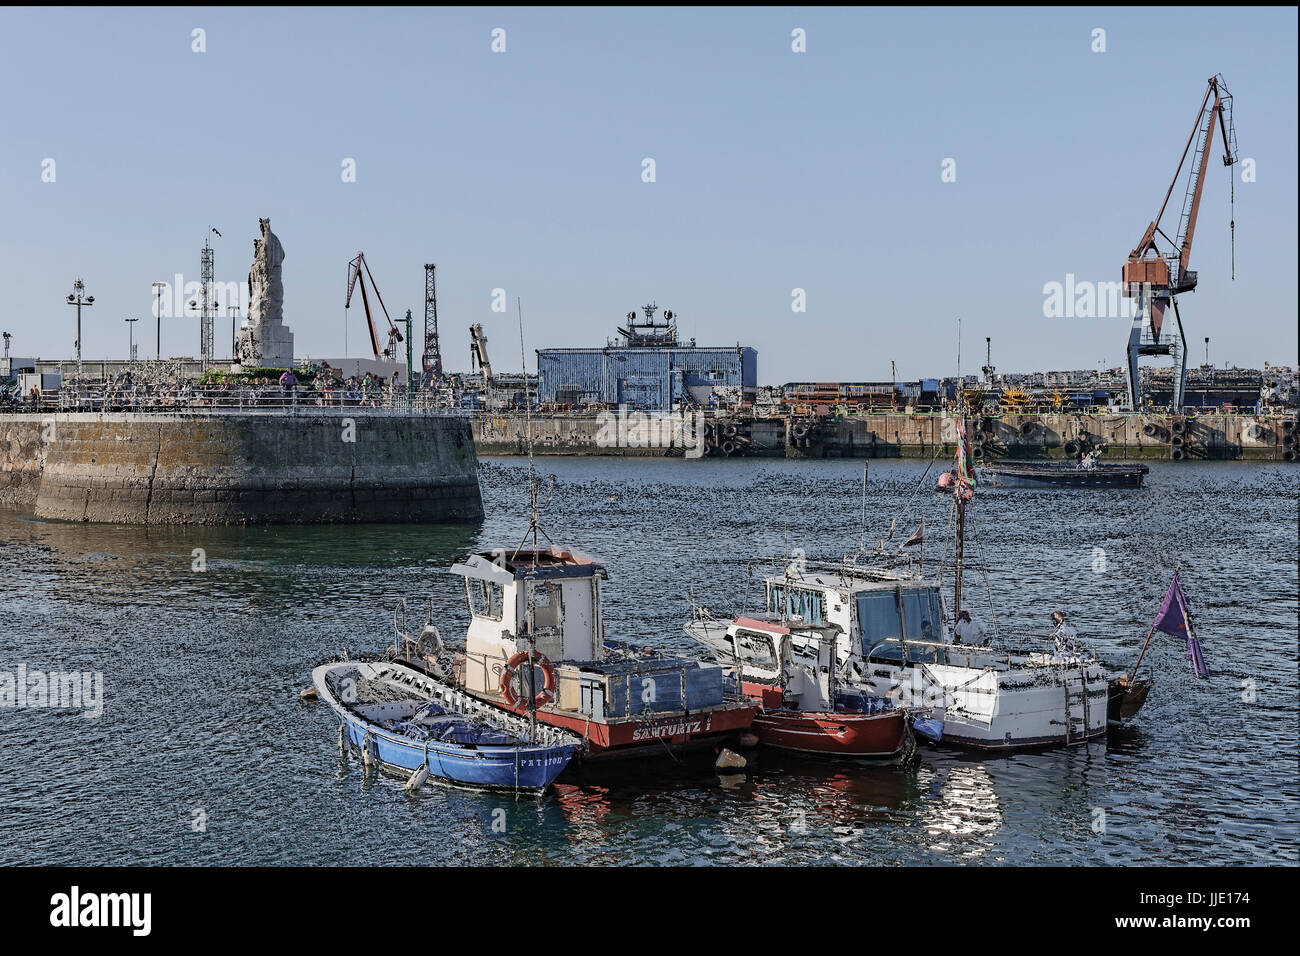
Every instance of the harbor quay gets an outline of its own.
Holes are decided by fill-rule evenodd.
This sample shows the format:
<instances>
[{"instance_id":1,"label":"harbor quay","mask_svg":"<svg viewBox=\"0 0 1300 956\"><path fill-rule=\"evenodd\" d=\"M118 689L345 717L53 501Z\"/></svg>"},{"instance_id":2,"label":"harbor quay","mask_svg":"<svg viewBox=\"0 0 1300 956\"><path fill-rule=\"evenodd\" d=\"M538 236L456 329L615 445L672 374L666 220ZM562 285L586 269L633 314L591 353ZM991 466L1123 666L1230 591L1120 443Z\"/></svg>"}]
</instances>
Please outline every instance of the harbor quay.
<instances>
[{"instance_id":1,"label":"harbor quay","mask_svg":"<svg viewBox=\"0 0 1300 956\"><path fill-rule=\"evenodd\" d=\"M531 416L514 411L475 414L471 425L479 456L511 456L526 453L529 433L537 455L660 457L869 458L930 458L951 452L956 445L955 416L945 411L854 414L843 416L753 416L742 413L608 412ZM1184 460L1241 460L1294 463L1300 453L1295 414L1187 413L1185 414L1048 413L987 415L971 418L973 454L977 461L1010 458L1073 459L1094 450L1105 459Z\"/></svg>"},{"instance_id":2,"label":"harbor quay","mask_svg":"<svg viewBox=\"0 0 1300 956\"><path fill-rule=\"evenodd\" d=\"M414 522L477 519L483 514L476 455L467 419L463 415L402 409L309 407L273 409L192 408L142 412L17 412L0 415L0 503L32 507L36 517L77 521L153 524L206 524L338 522Z\"/></svg>"}]
</instances>

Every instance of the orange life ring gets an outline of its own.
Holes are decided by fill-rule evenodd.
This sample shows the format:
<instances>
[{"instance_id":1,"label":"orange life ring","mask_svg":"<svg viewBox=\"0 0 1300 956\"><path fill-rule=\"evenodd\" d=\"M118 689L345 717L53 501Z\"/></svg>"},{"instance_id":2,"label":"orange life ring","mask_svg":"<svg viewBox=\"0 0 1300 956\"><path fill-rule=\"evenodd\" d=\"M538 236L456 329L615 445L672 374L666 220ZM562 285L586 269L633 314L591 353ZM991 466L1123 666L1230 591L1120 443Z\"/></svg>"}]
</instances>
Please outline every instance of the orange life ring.
<instances>
[{"instance_id":1,"label":"orange life ring","mask_svg":"<svg viewBox=\"0 0 1300 956\"><path fill-rule=\"evenodd\" d=\"M520 652L509 659L501 674L499 687L507 705L513 709L519 710L526 705L526 700L514 692L513 678L518 667L529 660L541 669L544 678L543 687L534 697L534 705L539 707L544 706L554 699L556 687L555 671L552 662L538 651Z\"/></svg>"}]
</instances>

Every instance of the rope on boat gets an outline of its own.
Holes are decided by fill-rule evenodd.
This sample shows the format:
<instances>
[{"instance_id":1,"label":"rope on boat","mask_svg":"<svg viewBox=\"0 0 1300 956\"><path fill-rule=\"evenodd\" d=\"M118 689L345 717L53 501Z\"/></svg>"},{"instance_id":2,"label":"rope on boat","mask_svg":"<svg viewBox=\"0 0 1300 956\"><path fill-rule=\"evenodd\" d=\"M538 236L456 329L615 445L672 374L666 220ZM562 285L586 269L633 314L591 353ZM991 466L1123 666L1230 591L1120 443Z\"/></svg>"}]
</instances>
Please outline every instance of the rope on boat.
<instances>
[{"instance_id":1,"label":"rope on boat","mask_svg":"<svg viewBox=\"0 0 1300 956\"><path fill-rule=\"evenodd\" d=\"M968 519L972 526L972 535L979 550L980 569L983 573L990 613L990 621L993 631L993 640L1000 644L1001 640L995 613L990 580L982 546L982 539L974 526L974 522L970 520L972 516L968 515Z\"/></svg>"},{"instance_id":2,"label":"rope on boat","mask_svg":"<svg viewBox=\"0 0 1300 956\"><path fill-rule=\"evenodd\" d=\"M920 764L920 752L913 729L914 716L908 712L904 717L905 733L905 739L899 765L904 769L913 770Z\"/></svg>"}]
</instances>

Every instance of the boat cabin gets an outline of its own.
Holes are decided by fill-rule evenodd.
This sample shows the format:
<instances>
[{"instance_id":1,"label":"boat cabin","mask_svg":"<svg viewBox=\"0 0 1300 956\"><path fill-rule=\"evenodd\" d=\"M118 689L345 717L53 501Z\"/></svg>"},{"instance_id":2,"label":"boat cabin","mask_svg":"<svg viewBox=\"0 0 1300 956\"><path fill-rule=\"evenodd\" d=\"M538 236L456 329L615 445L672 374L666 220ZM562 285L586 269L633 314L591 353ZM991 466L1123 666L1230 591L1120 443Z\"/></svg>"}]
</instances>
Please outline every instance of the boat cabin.
<instances>
[{"instance_id":1,"label":"boat cabin","mask_svg":"<svg viewBox=\"0 0 1300 956\"><path fill-rule=\"evenodd\" d=\"M808 570L792 565L784 575L765 578L767 616L777 620L796 622L816 627L837 626L845 636L838 653L841 666L852 656L861 659L869 653L874 659L901 659L905 642L916 641L906 649L910 661L936 660L936 645L950 644L949 632L945 624L939 582L907 574L868 569Z\"/></svg>"},{"instance_id":2,"label":"boat cabin","mask_svg":"<svg viewBox=\"0 0 1300 956\"><path fill-rule=\"evenodd\" d=\"M841 632L835 626L815 626L789 621L781 623L775 615L766 614L759 617L737 617L727 628L716 656L720 664L737 668L746 693L758 698L769 708L787 707L805 711L824 711L829 709L834 690L830 662Z\"/></svg>"},{"instance_id":3,"label":"boat cabin","mask_svg":"<svg viewBox=\"0 0 1300 956\"><path fill-rule=\"evenodd\" d=\"M464 682L469 691L496 692L501 669L516 653L529 650L529 629L538 652L552 661L595 661L604 658L600 582L608 575L602 564L574 552L558 549L479 552L453 565L449 572L463 576L470 619L467 635Z\"/></svg>"},{"instance_id":4,"label":"boat cabin","mask_svg":"<svg viewBox=\"0 0 1300 956\"><path fill-rule=\"evenodd\" d=\"M757 707L749 700L726 694L722 667L681 656L620 648L606 643L600 584L608 576L603 565L575 552L552 548L472 554L449 569L464 578L470 617L464 654L458 656L456 680L472 695L517 710L527 687L541 689L534 698L536 719L574 730L586 740L592 754L663 752L665 746L707 745L713 738L749 726ZM533 648L546 659L530 665L526 657ZM521 673L530 666L535 668L533 681L526 684Z\"/></svg>"}]
</instances>

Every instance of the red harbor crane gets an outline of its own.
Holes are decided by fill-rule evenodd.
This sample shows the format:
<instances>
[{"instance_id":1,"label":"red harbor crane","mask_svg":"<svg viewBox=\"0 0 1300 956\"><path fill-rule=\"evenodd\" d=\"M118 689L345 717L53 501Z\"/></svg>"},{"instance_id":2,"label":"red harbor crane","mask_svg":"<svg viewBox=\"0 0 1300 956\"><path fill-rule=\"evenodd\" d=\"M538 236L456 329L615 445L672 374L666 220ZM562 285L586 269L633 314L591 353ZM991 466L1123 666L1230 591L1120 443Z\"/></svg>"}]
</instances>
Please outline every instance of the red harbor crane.
<instances>
[{"instance_id":1,"label":"red harbor crane","mask_svg":"<svg viewBox=\"0 0 1300 956\"><path fill-rule=\"evenodd\" d=\"M359 283L374 358L396 361L398 352L397 345L405 340L388 314L381 295L365 260L364 253L359 251L356 257L349 261L347 295L345 302L345 309L349 308L354 289ZM366 289L366 276L369 280L389 327L387 347L381 351Z\"/></svg>"},{"instance_id":2,"label":"red harbor crane","mask_svg":"<svg viewBox=\"0 0 1300 956\"><path fill-rule=\"evenodd\" d=\"M1128 407L1134 411L1141 407L1139 356L1169 354L1174 364L1172 407L1177 410L1182 408L1186 366L1184 336L1176 295L1196 290L1198 274L1188 268L1204 184L1205 159L1212 149L1216 124L1221 130L1224 144L1223 165L1231 170L1237 161L1236 133L1232 120L1232 97L1221 74L1208 79L1208 87L1176 171L1156 218L1150 223L1137 246L1130 253L1122 271L1123 295L1138 298L1128 344ZM1161 227L1163 216L1190 154L1191 164L1176 236L1172 240ZM1164 312L1172 302L1178 329L1163 331ZM1235 222L1230 213L1230 230L1234 247L1233 273L1235 279ZM1163 238L1169 245L1168 251L1161 251L1156 237ZM1235 205L1235 188L1230 186L1232 201Z\"/></svg>"}]
</instances>

